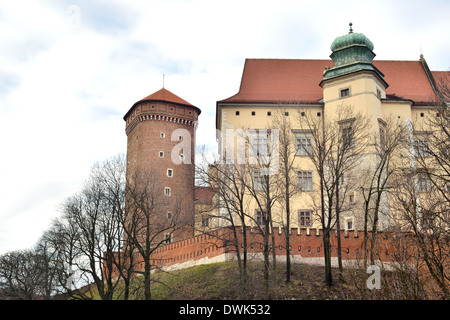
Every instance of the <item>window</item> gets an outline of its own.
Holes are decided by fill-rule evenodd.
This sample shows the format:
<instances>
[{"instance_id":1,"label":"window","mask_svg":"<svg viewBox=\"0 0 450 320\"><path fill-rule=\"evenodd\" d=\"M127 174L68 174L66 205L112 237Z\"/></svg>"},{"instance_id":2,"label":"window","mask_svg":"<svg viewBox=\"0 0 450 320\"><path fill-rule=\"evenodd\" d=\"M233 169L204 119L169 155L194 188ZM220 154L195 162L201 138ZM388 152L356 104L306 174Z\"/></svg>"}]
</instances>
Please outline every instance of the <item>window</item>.
<instances>
[{"instance_id":1,"label":"window","mask_svg":"<svg viewBox=\"0 0 450 320\"><path fill-rule=\"evenodd\" d=\"M164 190L164 195L169 196L171 196L171 188L169 187L165 187Z\"/></svg>"},{"instance_id":2,"label":"window","mask_svg":"<svg viewBox=\"0 0 450 320\"><path fill-rule=\"evenodd\" d=\"M209 223L210 217L206 215L203 215L201 218L201 226L204 227L209 227Z\"/></svg>"},{"instance_id":3,"label":"window","mask_svg":"<svg viewBox=\"0 0 450 320\"><path fill-rule=\"evenodd\" d=\"M167 176L171 178L173 177L173 169L167 169Z\"/></svg>"},{"instance_id":4,"label":"window","mask_svg":"<svg viewBox=\"0 0 450 320\"><path fill-rule=\"evenodd\" d=\"M255 210L255 220L257 225L265 225L265 221L264 212L263 212L259 210Z\"/></svg>"},{"instance_id":5,"label":"window","mask_svg":"<svg viewBox=\"0 0 450 320\"><path fill-rule=\"evenodd\" d=\"M171 211L168 211L167 214L167 220L172 220L173 214Z\"/></svg>"},{"instance_id":6,"label":"window","mask_svg":"<svg viewBox=\"0 0 450 320\"><path fill-rule=\"evenodd\" d=\"M345 229L348 230L353 230L353 218L346 218L345 221Z\"/></svg>"},{"instance_id":7,"label":"window","mask_svg":"<svg viewBox=\"0 0 450 320\"><path fill-rule=\"evenodd\" d=\"M255 116L255 111L252 111L251 114L253 116Z\"/></svg>"},{"instance_id":8,"label":"window","mask_svg":"<svg viewBox=\"0 0 450 320\"><path fill-rule=\"evenodd\" d=\"M271 151L271 144L270 146L271 138L271 130L269 129L255 129L255 134L257 135L253 138L251 138L251 144L252 152L258 156L270 156L271 154L270 149Z\"/></svg>"},{"instance_id":9,"label":"window","mask_svg":"<svg viewBox=\"0 0 450 320\"><path fill-rule=\"evenodd\" d=\"M430 229L433 225L433 218L432 213L428 210L422 210L421 215L421 224L422 228L426 229Z\"/></svg>"},{"instance_id":10,"label":"window","mask_svg":"<svg viewBox=\"0 0 450 320\"><path fill-rule=\"evenodd\" d=\"M376 90L377 94L377 96L380 100L381 98L381 91L378 87Z\"/></svg>"},{"instance_id":11,"label":"window","mask_svg":"<svg viewBox=\"0 0 450 320\"><path fill-rule=\"evenodd\" d=\"M302 133L300 134L296 134L295 137L295 145L296 155L306 156L311 155L312 155L313 151L313 137L312 133Z\"/></svg>"},{"instance_id":12,"label":"window","mask_svg":"<svg viewBox=\"0 0 450 320\"><path fill-rule=\"evenodd\" d=\"M430 192L431 190L431 181L427 175L425 174L420 174L417 177L418 192Z\"/></svg>"},{"instance_id":13,"label":"window","mask_svg":"<svg viewBox=\"0 0 450 320\"><path fill-rule=\"evenodd\" d=\"M414 140L414 152L416 157L428 157L430 156L429 149L429 145L427 137L416 137Z\"/></svg>"},{"instance_id":14,"label":"window","mask_svg":"<svg viewBox=\"0 0 450 320\"><path fill-rule=\"evenodd\" d=\"M385 150L386 146L386 131L385 124L379 121L379 128L380 142L380 146L382 150Z\"/></svg>"},{"instance_id":15,"label":"window","mask_svg":"<svg viewBox=\"0 0 450 320\"><path fill-rule=\"evenodd\" d=\"M168 233L164 234L164 239L165 243L171 243L172 241L172 234Z\"/></svg>"},{"instance_id":16,"label":"window","mask_svg":"<svg viewBox=\"0 0 450 320\"><path fill-rule=\"evenodd\" d=\"M308 171L300 171L298 172L298 176L299 182L298 180L300 190L306 191L310 191L313 189L312 186L312 172Z\"/></svg>"},{"instance_id":17,"label":"window","mask_svg":"<svg viewBox=\"0 0 450 320\"><path fill-rule=\"evenodd\" d=\"M289 112L285 112L284 114L285 116L289 116Z\"/></svg>"},{"instance_id":18,"label":"window","mask_svg":"<svg viewBox=\"0 0 450 320\"><path fill-rule=\"evenodd\" d=\"M159 152L159 157L162 158L164 157L164 152L162 151Z\"/></svg>"},{"instance_id":19,"label":"window","mask_svg":"<svg viewBox=\"0 0 450 320\"><path fill-rule=\"evenodd\" d=\"M240 111L236 111L235 114L237 116L241 115L240 114Z\"/></svg>"},{"instance_id":20,"label":"window","mask_svg":"<svg viewBox=\"0 0 450 320\"><path fill-rule=\"evenodd\" d=\"M178 136L178 141L182 141L183 140L183 136Z\"/></svg>"},{"instance_id":21,"label":"window","mask_svg":"<svg viewBox=\"0 0 450 320\"><path fill-rule=\"evenodd\" d=\"M164 132L161 132L160 134L160 138L165 138L165 136Z\"/></svg>"},{"instance_id":22,"label":"window","mask_svg":"<svg viewBox=\"0 0 450 320\"><path fill-rule=\"evenodd\" d=\"M271 116L271 111L268 111L267 114L267 116Z\"/></svg>"},{"instance_id":23,"label":"window","mask_svg":"<svg viewBox=\"0 0 450 320\"><path fill-rule=\"evenodd\" d=\"M343 148L345 148L352 147L354 143L354 136L352 124L353 124L353 120L347 120L340 122L340 124L341 142L343 146Z\"/></svg>"},{"instance_id":24,"label":"window","mask_svg":"<svg viewBox=\"0 0 450 320\"><path fill-rule=\"evenodd\" d=\"M341 89L340 92L340 97L343 98L348 97L350 94L350 89L348 88L344 88L346 89Z\"/></svg>"},{"instance_id":25,"label":"window","mask_svg":"<svg viewBox=\"0 0 450 320\"><path fill-rule=\"evenodd\" d=\"M349 195L349 202L353 204L355 200L354 197L354 195Z\"/></svg>"},{"instance_id":26,"label":"window","mask_svg":"<svg viewBox=\"0 0 450 320\"><path fill-rule=\"evenodd\" d=\"M185 159L184 154L180 154L179 157L179 159L183 161Z\"/></svg>"},{"instance_id":27,"label":"window","mask_svg":"<svg viewBox=\"0 0 450 320\"><path fill-rule=\"evenodd\" d=\"M310 227L312 226L312 222L311 215L312 211L310 210L299 210L299 226L302 227Z\"/></svg>"},{"instance_id":28,"label":"window","mask_svg":"<svg viewBox=\"0 0 450 320\"><path fill-rule=\"evenodd\" d=\"M255 190L262 190L263 188L263 176L258 172L254 172L253 175L253 186Z\"/></svg>"}]
</instances>

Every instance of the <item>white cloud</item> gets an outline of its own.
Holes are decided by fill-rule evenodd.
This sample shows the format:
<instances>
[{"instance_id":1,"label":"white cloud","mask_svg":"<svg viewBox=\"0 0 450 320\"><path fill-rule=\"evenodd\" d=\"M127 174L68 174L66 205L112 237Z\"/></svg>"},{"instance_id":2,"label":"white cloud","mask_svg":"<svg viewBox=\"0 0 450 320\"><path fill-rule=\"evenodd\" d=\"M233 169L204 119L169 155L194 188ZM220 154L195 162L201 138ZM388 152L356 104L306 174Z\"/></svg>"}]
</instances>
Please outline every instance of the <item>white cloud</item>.
<instances>
[{"instance_id":1,"label":"white cloud","mask_svg":"<svg viewBox=\"0 0 450 320\"><path fill-rule=\"evenodd\" d=\"M1 2L0 7L0 148L0 168L2 204L0 208L0 253L32 245L54 216L58 215L57 206L68 196L79 191L92 163L127 151L123 117L134 102L162 88L162 73L166 74L164 87L202 109L196 144L215 146L215 102L237 93L245 58L328 58L330 45L334 38L347 32L348 22L353 21L355 32L363 32L374 42L377 59L419 59L420 44L431 69L449 69L449 41L445 32L450 27L446 16L449 6L446 1L437 1L435 5L411 1L379 1L370 5L361 1L277 1L145 0L128 1L120 0L98 1L76 0L39 2L24 0ZM72 5L79 9L79 25L73 11L67 10Z\"/></svg>"}]
</instances>

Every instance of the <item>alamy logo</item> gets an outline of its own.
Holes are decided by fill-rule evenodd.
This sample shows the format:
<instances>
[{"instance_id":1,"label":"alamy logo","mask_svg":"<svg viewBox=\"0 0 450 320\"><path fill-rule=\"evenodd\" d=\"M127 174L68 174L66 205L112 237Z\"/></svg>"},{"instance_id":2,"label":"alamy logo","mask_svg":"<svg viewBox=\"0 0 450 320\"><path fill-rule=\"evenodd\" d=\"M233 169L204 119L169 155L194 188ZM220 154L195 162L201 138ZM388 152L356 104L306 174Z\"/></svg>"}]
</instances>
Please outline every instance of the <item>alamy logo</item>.
<instances>
[{"instance_id":1,"label":"alamy logo","mask_svg":"<svg viewBox=\"0 0 450 320\"><path fill-rule=\"evenodd\" d=\"M366 274L371 274L368 278L366 282L366 285L369 290L378 289L382 288L381 287L381 271L379 267L375 265L370 265L367 269Z\"/></svg>"}]
</instances>

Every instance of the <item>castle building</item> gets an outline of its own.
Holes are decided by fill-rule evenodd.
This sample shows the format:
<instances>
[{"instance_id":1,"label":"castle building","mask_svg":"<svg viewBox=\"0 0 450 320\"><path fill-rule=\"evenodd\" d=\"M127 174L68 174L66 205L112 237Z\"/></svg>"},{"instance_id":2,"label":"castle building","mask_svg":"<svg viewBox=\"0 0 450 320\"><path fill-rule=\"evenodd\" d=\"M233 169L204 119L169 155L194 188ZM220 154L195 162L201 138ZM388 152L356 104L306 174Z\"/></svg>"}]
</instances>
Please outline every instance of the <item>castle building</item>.
<instances>
[{"instance_id":1,"label":"castle building","mask_svg":"<svg viewBox=\"0 0 450 320\"><path fill-rule=\"evenodd\" d=\"M158 224L167 228L167 233L163 235L167 242L193 236L194 204L194 185L195 133L200 109L167 90L163 87L162 89L136 102L123 117L126 123L127 145L127 182L130 183L132 175L141 175L147 187L147 202L152 202L152 215L158 220ZM174 228L168 228L175 219Z\"/></svg>"},{"instance_id":2,"label":"castle building","mask_svg":"<svg viewBox=\"0 0 450 320\"><path fill-rule=\"evenodd\" d=\"M351 24L349 33L336 38L331 45L331 60L289 59L247 59L244 66L238 94L216 102L216 124L219 153L224 160L230 151L233 155L237 150L236 136L232 132L240 129L269 130L277 128L273 123L274 115L281 112L285 119L290 119L292 128L291 139L295 142L296 154L295 165L298 169L298 187L303 191L292 199L292 206L295 213L291 222L293 227L319 227L320 223L315 217L320 189L317 171L305 151L314 143L310 127L301 127L297 118L306 115L327 121L339 122L342 131L351 134L352 119L338 119L341 106L349 106L355 113L362 114L368 121L367 130L369 135L376 135L382 140L387 119L395 119L402 123L410 123L412 127L412 134L417 142L423 139L423 132L420 132L421 124L427 116L434 116L435 105L439 99L438 81L450 73L445 71L431 71L422 55L418 61L373 60L375 56L373 43L362 33L354 33ZM342 219L345 230L361 230L360 207L355 205L353 210L347 210ZM386 215L380 219L381 228L389 227L391 210L389 206L389 200L385 199L383 203ZM361 195L356 189L345 195L347 202L357 203L362 201ZM255 203L248 211L255 217L249 220L249 226L258 222L258 210ZM363 165L368 166L376 161L373 155L373 150L367 150ZM276 221L284 221L282 216Z\"/></svg>"},{"instance_id":3,"label":"castle building","mask_svg":"<svg viewBox=\"0 0 450 320\"><path fill-rule=\"evenodd\" d=\"M321 226L317 218L320 188L317 170L307 152L314 144L311 127L302 126L300 120L304 116L325 123L337 123L342 137L351 140L354 133L355 118L339 118L341 107L349 107L353 114L362 114L367 120L366 134L377 136L378 141L384 140L385 126L391 118L410 127L410 134L419 147L427 133L421 131L421 125L427 117L435 115L436 103L440 97L438 86L440 79L450 78L450 71L431 71L422 55L418 61L375 60L374 45L363 33L354 33L351 27L349 33L336 38L331 45L331 59L318 60L304 59L246 59L238 93L226 99L216 102L216 130L219 154L224 158L229 152L234 155L238 149L236 131L250 130L268 133L277 128L273 120L280 115L290 123L290 140L295 142L296 189L302 190L291 198L292 213L290 227L295 230L297 251L291 251L298 256L321 255L319 234ZM194 174L195 150L195 131L200 109L163 88L135 103L125 115L127 142L127 183L131 182L135 173L145 174L144 182L151 182L156 215L161 224L172 221L176 216L178 223L177 231L163 235L168 245L157 251L170 264L188 265L193 260L223 257L229 253L226 245L213 245L210 238L200 230L224 233L228 226L225 219L216 218L226 212L215 192L215 186L195 186ZM347 254L360 245L356 240L361 229L361 191L348 176L342 176L338 183L354 185L343 197L349 208L341 215L342 231L354 234L347 244ZM251 227L261 223L264 219L253 198L249 195L245 201L245 210L250 216L246 225ZM370 143L362 157L356 175L363 176L364 170L377 161ZM273 209L274 233L281 236L284 222L283 209L275 205ZM391 221L390 199L386 198L382 201L384 216L379 217L380 229L389 228ZM311 244L305 247L304 240L314 234L317 248L311 252ZM261 174L252 175L254 186L260 184ZM237 218L233 225L240 227ZM257 247L251 244L251 249L257 251Z\"/></svg>"}]
</instances>

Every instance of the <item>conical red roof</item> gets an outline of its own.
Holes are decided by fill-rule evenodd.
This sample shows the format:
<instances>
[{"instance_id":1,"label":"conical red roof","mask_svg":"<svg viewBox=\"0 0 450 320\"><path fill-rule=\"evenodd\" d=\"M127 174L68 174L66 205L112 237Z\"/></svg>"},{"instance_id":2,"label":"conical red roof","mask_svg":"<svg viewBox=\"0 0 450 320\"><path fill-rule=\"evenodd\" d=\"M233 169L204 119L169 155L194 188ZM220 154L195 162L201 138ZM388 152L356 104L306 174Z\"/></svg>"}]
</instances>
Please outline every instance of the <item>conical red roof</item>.
<instances>
[{"instance_id":1,"label":"conical red roof","mask_svg":"<svg viewBox=\"0 0 450 320\"><path fill-rule=\"evenodd\" d=\"M125 121L127 117L137 105L143 102L150 101L163 101L165 102L178 104L188 106L194 108L197 110L199 115L202 111L197 107L191 104L168 90L164 88L163 88L158 91L157 91L142 99L136 102L125 115L123 118Z\"/></svg>"},{"instance_id":2,"label":"conical red roof","mask_svg":"<svg viewBox=\"0 0 450 320\"><path fill-rule=\"evenodd\" d=\"M176 95L164 88L163 88L158 91L140 100L139 102L152 100L153 101L157 100L159 101L163 101L180 104L191 106L193 106L193 105Z\"/></svg>"}]
</instances>

